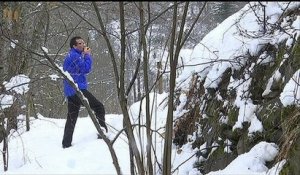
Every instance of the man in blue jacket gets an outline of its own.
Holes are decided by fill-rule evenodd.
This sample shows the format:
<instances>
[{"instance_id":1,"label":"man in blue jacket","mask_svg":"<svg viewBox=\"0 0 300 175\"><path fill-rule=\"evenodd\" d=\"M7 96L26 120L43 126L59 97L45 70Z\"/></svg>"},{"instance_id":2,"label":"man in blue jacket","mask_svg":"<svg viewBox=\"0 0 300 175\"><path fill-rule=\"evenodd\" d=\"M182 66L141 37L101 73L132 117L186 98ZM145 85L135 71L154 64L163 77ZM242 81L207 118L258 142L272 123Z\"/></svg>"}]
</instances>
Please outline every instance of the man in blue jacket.
<instances>
[{"instance_id":1,"label":"man in blue jacket","mask_svg":"<svg viewBox=\"0 0 300 175\"><path fill-rule=\"evenodd\" d=\"M94 111L99 123L101 127L104 127L107 133L107 127L105 123L105 110L104 105L91 94L87 89L87 82L86 75L91 71L92 65L92 57L90 53L90 49L86 47L84 41L81 37L77 36L70 39L70 48L71 48L69 52L65 58L63 66L64 71L67 71L72 77L75 83L83 94L88 100L90 107ZM76 94L75 89L69 84L67 80L64 80L64 93L68 100L68 111L67 118L65 126L63 139L62 142L63 148L67 148L71 146L73 134L76 122L78 117L80 106L83 105L80 99Z\"/></svg>"}]
</instances>

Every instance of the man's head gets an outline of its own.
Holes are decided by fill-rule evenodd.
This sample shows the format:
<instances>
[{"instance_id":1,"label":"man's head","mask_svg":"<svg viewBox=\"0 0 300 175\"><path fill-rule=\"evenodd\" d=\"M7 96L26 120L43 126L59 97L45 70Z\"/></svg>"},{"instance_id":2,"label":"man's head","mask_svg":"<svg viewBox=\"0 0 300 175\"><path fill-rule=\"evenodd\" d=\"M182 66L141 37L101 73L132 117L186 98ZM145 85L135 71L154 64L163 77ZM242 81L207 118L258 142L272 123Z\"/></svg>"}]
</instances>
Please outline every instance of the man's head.
<instances>
[{"instance_id":1,"label":"man's head","mask_svg":"<svg viewBox=\"0 0 300 175\"><path fill-rule=\"evenodd\" d=\"M70 48L75 48L79 50L83 51L84 47L85 47L85 43L83 39L79 36L74 36L76 37L71 38L70 43Z\"/></svg>"}]
</instances>

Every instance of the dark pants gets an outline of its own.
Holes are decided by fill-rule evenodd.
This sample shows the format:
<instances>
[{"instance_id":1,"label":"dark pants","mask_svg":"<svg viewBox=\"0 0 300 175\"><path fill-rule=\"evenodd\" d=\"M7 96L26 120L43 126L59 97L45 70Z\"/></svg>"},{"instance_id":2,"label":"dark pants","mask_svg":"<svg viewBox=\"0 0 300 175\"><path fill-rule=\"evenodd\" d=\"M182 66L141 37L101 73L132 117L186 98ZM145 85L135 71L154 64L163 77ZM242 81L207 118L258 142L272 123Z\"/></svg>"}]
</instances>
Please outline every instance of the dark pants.
<instances>
[{"instance_id":1,"label":"dark pants","mask_svg":"<svg viewBox=\"0 0 300 175\"><path fill-rule=\"evenodd\" d=\"M83 105L80 99L77 95L73 95L73 96L68 97L68 113L64 131L63 142L62 140L63 147L67 147L71 146L73 134L75 126L78 116L81 104L82 105ZM101 126L105 128L107 133L107 127L105 123L105 110L104 105L93 96L89 91L85 90L81 90L83 94L88 100L90 106L93 111L94 111L100 125Z\"/></svg>"}]
</instances>

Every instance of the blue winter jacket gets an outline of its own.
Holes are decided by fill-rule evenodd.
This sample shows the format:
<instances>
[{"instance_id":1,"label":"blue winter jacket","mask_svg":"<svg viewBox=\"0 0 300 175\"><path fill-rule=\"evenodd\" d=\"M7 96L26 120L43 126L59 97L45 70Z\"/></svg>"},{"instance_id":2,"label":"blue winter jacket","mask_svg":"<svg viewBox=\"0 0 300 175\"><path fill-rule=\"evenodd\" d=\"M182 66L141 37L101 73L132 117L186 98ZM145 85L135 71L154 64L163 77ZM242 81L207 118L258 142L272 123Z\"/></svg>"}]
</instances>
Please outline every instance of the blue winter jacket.
<instances>
[{"instance_id":1,"label":"blue winter jacket","mask_svg":"<svg viewBox=\"0 0 300 175\"><path fill-rule=\"evenodd\" d=\"M84 55L81 51L74 48L71 48L64 60L63 69L65 71L69 72L69 73L72 77L74 81L78 86L79 89L82 90L87 89L87 83L86 74L87 74L91 71L92 63L92 59L90 54L86 54ZM64 93L66 97L70 96L75 95L76 91L75 90L67 81L68 80L64 80Z\"/></svg>"}]
</instances>

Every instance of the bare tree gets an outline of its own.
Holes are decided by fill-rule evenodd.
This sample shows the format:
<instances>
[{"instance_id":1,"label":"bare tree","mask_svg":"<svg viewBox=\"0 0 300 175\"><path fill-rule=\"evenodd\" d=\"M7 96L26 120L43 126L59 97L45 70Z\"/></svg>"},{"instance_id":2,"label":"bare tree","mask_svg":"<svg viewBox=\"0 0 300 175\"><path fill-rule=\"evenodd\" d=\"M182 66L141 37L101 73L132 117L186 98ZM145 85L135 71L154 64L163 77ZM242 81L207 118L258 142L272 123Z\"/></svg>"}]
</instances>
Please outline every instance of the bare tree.
<instances>
[{"instance_id":1,"label":"bare tree","mask_svg":"<svg viewBox=\"0 0 300 175\"><path fill-rule=\"evenodd\" d=\"M1 17L2 21L0 28L1 32L1 40L6 42L3 42L4 46L10 42L3 35L9 35L15 40L13 41L24 42L22 35L22 24L20 20L21 7L20 2L1 2L2 11L4 15ZM17 125L17 117L21 110L21 105L22 97L12 92L12 96L16 97L13 103L9 108L5 109L1 109L0 122L1 128L0 137L0 141L4 140L3 141L3 151L4 171L8 170L8 140L7 136L11 129L17 130L18 126ZM14 76L24 71L24 67L22 65L26 60L23 55L19 46L14 48L8 47L8 49L1 49L1 55L4 55L1 58L1 62L8 67L3 67L1 78L0 82L8 81ZM8 119L6 124L5 119Z\"/></svg>"},{"instance_id":2,"label":"bare tree","mask_svg":"<svg viewBox=\"0 0 300 175\"><path fill-rule=\"evenodd\" d=\"M194 27L195 24L198 20L206 4L205 2L201 10L199 10L197 17L192 25L185 35L184 36L184 31L186 20L187 14L189 7L189 2L185 2L184 4L183 13L180 19L179 33L176 32L178 19L178 5L175 1L174 5L173 12L173 23L172 28L171 39L169 45L169 55L170 69L169 92L168 107L168 111L166 125L166 130L163 161L164 162L163 167L163 174L171 174L171 156L172 144L173 124L173 120L174 100L173 96L175 87L175 83L177 68L179 53L185 42L189 36Z\"/></svg>"},{"instance_id":3,"label":"bare tree","mask_svg":"<svg viewBox=\"0 0 300 175\"><path fill-rule=\"evenodd\" d=\"M146 39L146 37L147 25L144 26L144 10L143 3L141 2L139 3L140 17L140 27L141 41L143 53L144 82L144 88L146 93L145 98L146 96L146 126L147 144L146 148L147 156L147 169L149 175L153 174L153 167L151 166L152 164L151 148L152 144L151 127L150 105L149 92L150 92L149 89L148 70L148 65L149 61L148 54Z\"/></svg>"}]
</instances>

